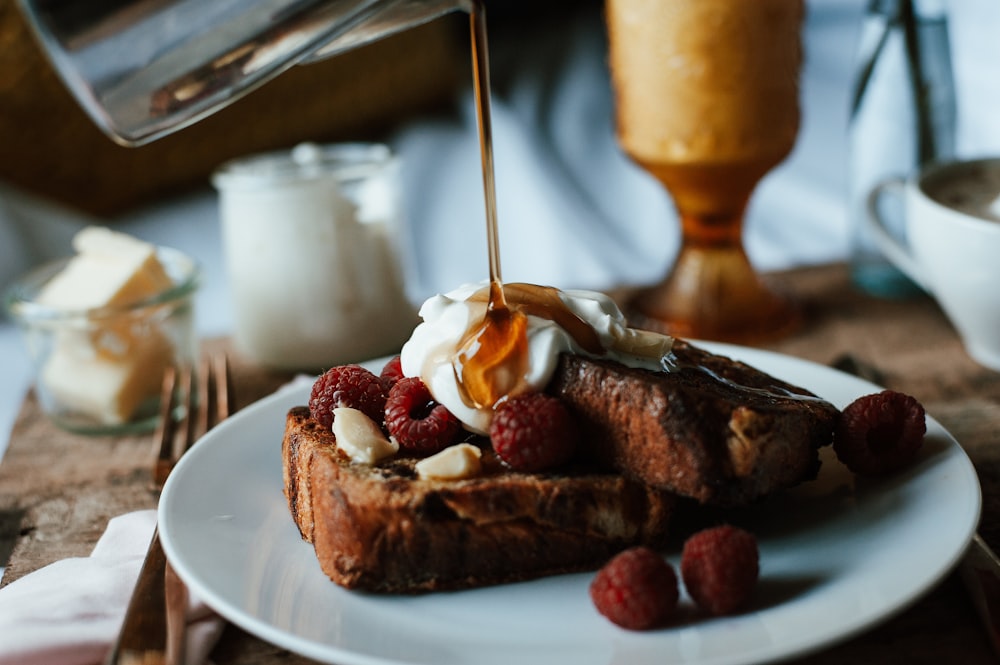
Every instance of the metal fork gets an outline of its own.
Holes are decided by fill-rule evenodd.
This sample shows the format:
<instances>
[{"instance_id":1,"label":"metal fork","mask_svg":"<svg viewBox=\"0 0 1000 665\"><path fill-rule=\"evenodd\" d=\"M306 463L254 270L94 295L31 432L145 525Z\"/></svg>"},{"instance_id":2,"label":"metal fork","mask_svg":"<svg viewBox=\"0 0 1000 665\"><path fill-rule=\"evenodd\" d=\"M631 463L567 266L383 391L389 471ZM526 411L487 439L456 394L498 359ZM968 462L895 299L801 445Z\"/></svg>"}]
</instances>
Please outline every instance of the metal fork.
<instances>
[{"instance_id":1,"label":"metal fork","mask_svg":"<svg viewBox=\"0 0 1000 665\"><path fill-rule=\"evenodd\" d=\"M107 656L105 665L174 665L183 662L185 646L187 590L166 559L160 543L158 531L154 532L117 640ZM202 435L231 414L234 409L231 375L227 356L221 355L201 362L196 372L189 366L178 369L168 368L162 384L160 420L154 439L153 488L159 492L180 457L195 444Z\"/></svg>"}]
</instances>

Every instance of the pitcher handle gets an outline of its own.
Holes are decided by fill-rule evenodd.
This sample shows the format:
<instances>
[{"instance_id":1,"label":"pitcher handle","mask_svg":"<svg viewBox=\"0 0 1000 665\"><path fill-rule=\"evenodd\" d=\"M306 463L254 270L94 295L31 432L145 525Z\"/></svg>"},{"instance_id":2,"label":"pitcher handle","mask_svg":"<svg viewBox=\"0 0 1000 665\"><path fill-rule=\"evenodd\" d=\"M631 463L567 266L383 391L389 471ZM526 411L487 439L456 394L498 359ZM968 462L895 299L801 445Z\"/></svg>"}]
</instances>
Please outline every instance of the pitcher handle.
<instances>
[{"instance_id":1,"label":"pitcher handle","mask_svg":"<svg viewBox=\"0 0 1000 665\"><path fill-rule=\"evenodd\" d=\"M916 283L926 290L930 290L918 262L912 253L911 249L891 234L881 213L879 205L884 195L894 195L902 198L905 194L906 179L901 176L895 176L880 182L873 187L866 200L866 220L868 228L880 250L892 263Z\"/></svg>"}]
</instances>

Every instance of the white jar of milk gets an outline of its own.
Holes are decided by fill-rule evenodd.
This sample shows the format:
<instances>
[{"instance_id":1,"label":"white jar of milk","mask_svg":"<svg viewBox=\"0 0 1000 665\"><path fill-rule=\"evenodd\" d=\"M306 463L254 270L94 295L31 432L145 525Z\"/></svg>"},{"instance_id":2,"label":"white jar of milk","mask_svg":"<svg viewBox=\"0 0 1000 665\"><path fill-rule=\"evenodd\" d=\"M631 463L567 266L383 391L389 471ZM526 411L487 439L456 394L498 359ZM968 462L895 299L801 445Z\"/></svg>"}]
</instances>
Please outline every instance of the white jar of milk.
<instances>
[{"instance_id":1,"label":"white jar of milk","mask_svg":"<svg viewBox=\"0 0 1000 665\"><path fill-rule=\"evenodd\" d=\"M401 221L397 161L387 146L380 144L301 145L289 152L256 155L225 164L212 177L219 194L223 246L235 317L234 343L239 351L260 364L275 368L318 371L335 365L396 353L417 324L416 309L404 292L402 256L397 243Z\"/></svg>"}]
</instances>

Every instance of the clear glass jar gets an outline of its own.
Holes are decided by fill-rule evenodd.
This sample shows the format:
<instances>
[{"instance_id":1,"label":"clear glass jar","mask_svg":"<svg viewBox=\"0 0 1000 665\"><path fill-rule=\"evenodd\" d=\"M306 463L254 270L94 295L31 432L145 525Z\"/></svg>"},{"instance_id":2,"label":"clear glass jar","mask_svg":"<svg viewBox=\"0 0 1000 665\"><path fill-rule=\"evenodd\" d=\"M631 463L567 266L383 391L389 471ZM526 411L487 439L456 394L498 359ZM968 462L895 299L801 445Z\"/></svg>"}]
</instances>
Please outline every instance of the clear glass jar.
<instances>
[{"instance_id":1,"label":"clear glass jar","mask_svg":"<svg viewBox=\"0 0 1000 665\"><path fill-rule=\"evenodd\" d=\"M212 177L219 194L223 250L234 311L234 343L238 351L258 364L274 368L319 372L332 366L397 353L418 322L416 307L408 300L405 285L405 256L399 245L402 221L397 159L386 145L375 143L347 143L324 145L306 143L287 151L248 156L223 165Z\"/></svg>"},{"instance_id":2,"label":"clear glass jar","mask_svg":"<svg viewBox=\"0 0 1000 665\"><path fill-rule=\"evenodd\" d=\"M131 304L74 310L52 307L36 301L45 285L65 268L71 258L61 259L38 267L13 283L4 296L6 309L22 330L34 371L34 389L42 409L59 426L75 433L100 435L151 431L157 423L163 374L167 366L191 366L196 360L198 348L194 322L194 297L200 282L200 268L194 260L177 250L160 247L155 253L174 285L166 290Z\"/></svg>"}]
</instances>

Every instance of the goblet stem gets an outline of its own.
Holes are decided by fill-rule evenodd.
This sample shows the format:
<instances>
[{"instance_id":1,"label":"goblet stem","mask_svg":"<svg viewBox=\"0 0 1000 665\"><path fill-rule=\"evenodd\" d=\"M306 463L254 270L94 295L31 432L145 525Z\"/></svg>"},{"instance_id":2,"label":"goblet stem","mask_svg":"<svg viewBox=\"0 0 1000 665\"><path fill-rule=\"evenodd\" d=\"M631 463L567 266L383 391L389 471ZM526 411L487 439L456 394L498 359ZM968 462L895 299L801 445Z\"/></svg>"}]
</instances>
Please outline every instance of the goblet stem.
<instances>
[{"instance_id":1,"label":"goblet stem","mask_svg":"<svg viewBox=\"0 0 1000 665\"><path fill-rule=\"evenodd\" d=\"M743 343L761 342L788 334L801 323L801 311L794 301L770 289L753 268L744 250L741 237L743 209L733 215L707 218L681 212L682 244L673 266L661 283L637 292L625 307L633 325L684 337Z\"/></svg>"},{"instance_id":2,"label":"goblet stem","mask_svg":"<svg viewBox=\"0 0 1000 665\"><path fill-rule=\"evenodd\" d=\"M759 341L787 332L798 322L798 311L785 299L770 291L750 266L741 242L743 211L759 179L786 157L794 144L799 127L798 74L802 61L801 28L805 9L803 0L607 0L605 13L609 38L609 64L615 91L617 136L622 149L669 190L682 219L683 243L673 269L661 284L643 291L633 301L634 323L684 336L743 342Z\"/></svg>"}]
</instances>

